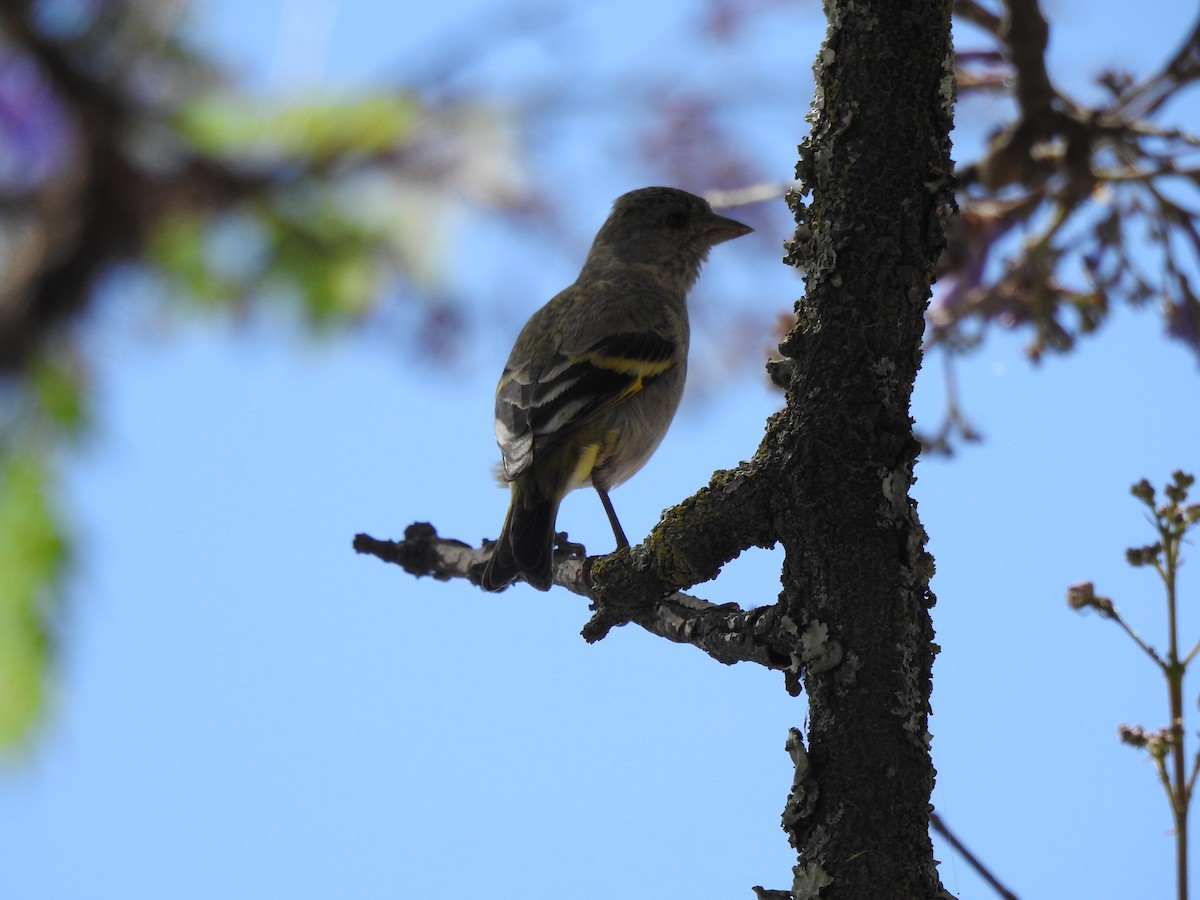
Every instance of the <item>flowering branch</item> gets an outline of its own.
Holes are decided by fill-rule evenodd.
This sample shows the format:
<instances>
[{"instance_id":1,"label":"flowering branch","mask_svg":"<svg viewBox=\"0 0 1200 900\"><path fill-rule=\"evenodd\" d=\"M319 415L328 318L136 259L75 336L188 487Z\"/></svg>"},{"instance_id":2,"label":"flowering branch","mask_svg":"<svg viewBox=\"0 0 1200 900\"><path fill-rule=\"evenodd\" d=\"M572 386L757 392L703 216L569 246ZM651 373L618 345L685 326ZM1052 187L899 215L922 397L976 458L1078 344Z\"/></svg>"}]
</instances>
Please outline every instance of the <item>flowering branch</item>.
<instances>
[{"instance_id":1,"label":"flowering branch","mask_svg":"<svg viewBox=\"0 0 1200 900\"><path fill-rule=\"evenodd\" d=\"M1117 623L1134 642L1160 668L1167 686L1170 715L1170 725L1149 733L1140 726L1120 725L1118 731L1122 742L1146 750L1153 761L1171 808L1176 842L1177 889L1179 900L1188 900L1187 846L1188 842L1188 813L1200 762L1200 753L1193 758L1189 774L1185 754L1183 683L1187 667L1200 649L1199 642L1182 658L1179 651L1177 578L1182 546L1187 533L1200 522L1200 503L1187 503L1188 491L1194 483L1194 476L1177 470L1164 490L1165 502L1157 503L1155 490L1145 478L1133 486L1130 492L1149 509L1158 540L1151 545L1129 548L1126 552L1127 561L1134 567L1150 566L1159 576L1167 595L1168 643L1166 654L1160 654L1143 640L1122 618L1111 599L1096 594L1091 582L1077 584L1068 589L1067 600L1072 610L1094 609L1102 616Z\"/></svg>"}]
</instances>

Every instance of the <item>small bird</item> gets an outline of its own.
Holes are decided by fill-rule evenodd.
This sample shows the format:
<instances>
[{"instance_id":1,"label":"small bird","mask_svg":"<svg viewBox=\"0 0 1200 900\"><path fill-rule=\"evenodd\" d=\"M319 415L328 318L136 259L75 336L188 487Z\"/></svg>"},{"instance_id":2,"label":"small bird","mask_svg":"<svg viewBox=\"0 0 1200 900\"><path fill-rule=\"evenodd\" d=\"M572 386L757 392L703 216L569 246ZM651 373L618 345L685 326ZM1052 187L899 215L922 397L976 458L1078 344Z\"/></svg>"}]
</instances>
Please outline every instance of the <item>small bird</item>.
<instances>
[{"instance_id":1,"label":"small bird","mask_svg":"<svg viewBox=\"0 0 1200 900\"><path fill-rule=\"evenodd\" d=\"M673 187L649 187L621 195L596 236L577 280L531 316L516 339L496 389L494 429L502 460L496 474L512 490L509 508L493 553L481 575L483 589L497 591L521 577L540 591L551 587L555 522L561 499L573 489L591 484L597 491L620 549L629 545L607 493L638 471L658 447L678 407L685 380L689 334L686 298L711 247L753 231L750 227L715 213L704 199Z\"/></svg>"}]
</instances>

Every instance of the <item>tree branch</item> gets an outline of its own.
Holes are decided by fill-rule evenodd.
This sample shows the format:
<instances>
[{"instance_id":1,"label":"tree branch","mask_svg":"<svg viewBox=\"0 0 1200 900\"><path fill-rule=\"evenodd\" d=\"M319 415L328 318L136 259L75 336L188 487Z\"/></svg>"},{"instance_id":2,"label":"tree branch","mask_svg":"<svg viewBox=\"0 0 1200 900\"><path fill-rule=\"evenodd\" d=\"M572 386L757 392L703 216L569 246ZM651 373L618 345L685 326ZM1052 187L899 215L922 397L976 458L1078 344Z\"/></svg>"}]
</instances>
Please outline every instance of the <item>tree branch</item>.
<instances>
[{"instance_id":1,"label":"tree branch","mask_svg":"<svg viewBox=\"0 0 1200 900\"><path fill-rule=\"evenodd\" d=\"M1003 900L1018 900L1017 895L1008 890L998 879L957 837L942 821L936 812L930 812L930 823L934 830L946 840L967 862L975 872L989 884Z\"/></svg>"},{"instance_id":2,"label":"tree branch","mask_svg":"<svg viewBox=\"0 0 1200 900\"><path fill-rule=\"evenodd\" d=\"M19 371L37 351L51 331L87 306L93 286L107 266L138 255L152 229L172 213L188 210L205 211L228 206L291 180L290 173L247 173L179 146L172 148L172 160L157 159L149 168L128 150L128 136L136 123L165 116L142 105L119 84L78 65L63 42L42 34L33 24L31 4L23 2L4 8L0 26L40 67L78 129L75 173L49 197L35 205L34 227L39 234L41 264L8 283L0 282L0 372Z\"/></svg>"},{"instance_id":3,"label":"tree branch","mask_svg":"<svg viewBox=\"0 0 1200 900\"><path fill-rule=\"evenodd\" d=\"M999 36L1003 27L1003 20L1001 16L986 8L976 0L953 0L953 13L955 18L969 21L995 36Z\"/></svg>"},{"instance_id":4,"label":"tree branch","mask_svg":"<svg viewBox=\"0 0 1200 900\"><path fill-rule=\"evenodd\" d=\"M661 579L620 579L620 573L647 569L630 558L645 560L650 556L649 547L655 540L653 533L647 543L603 557L555 556L554 583L592 601L592 607L599 610L582 630L589 643L602 639L616 625L634 622L653 634L678 643L694 645L721 663L752 662L771 668L798 672L799 664L792 648L778 637L790 631L780 625L781 611L773 606L744 610L732 603L719 605L675 591L663 593ZM490 541L478 549L458 540L439 537L432 524L416 522L405 530L404 540L397 542L377 539L365 534L355 535L354 550L400 566L409 574L444 580L462 577L478 585L481 570L491 553ZM595 566L602 561L611 577L594 578Z\"/></svg>"},{"instance_id":5,"label":"tree branch","mask_svg":"<svg viewBox=\"0 0 1200 900\"><path fill-rule=\"evenodd\" d=\"M613 627L633 623L658 636L677 643L692 644L725 665L745 661L788 672L787 688L796 695L803 661L797 627L775 606L742 609L736 604L714 604L680 591L716 577L722 566L750 547L772 547L776 542L774 499L779 495L780 461L788 456L776 418L752 460L713 474L708 485L664 513L643 544L598 557L586 557L583 546L569 543L560 534L554 560L554 583L590 600L594 614L580 633L591 644L604 638ZM401 566L409 574L447 580L459 576L479 585L481 570L492 550L488 540L478 549L457 540L440 538L431 524L410 524L402 542L382 541L364 534L356 535L353 549Z\"/></svg>"},{"instance_id":6,"label":"tree branch","mask_svg":"<svg viewBox=\"0 0 1200 900\"><path fill-rule=\"evenodd\" d=\"M1121 96L1119 106L1128 118L1143 118L1154 114L1172 95L1177 88L1200 76L1200 19L1199 17L1177 51L1161 69L1128 90Z\"/></svg>"},{"instance_id":7,"label":"tree branch","mask_svg":"<svg viewBox=\"0 0 1200 900\"><path fill-rule=\"evenodd\" d=\"M1024 119L1044 122L1053 117L1052 102L1057 95L1050 81L1045 64L1045 55L1049 39L1049 27L1037 0L1007 0L1001 36L1008 48L1010 57L1016 69L1015 97L1022 111Z\"/></svg>"},{"instance_id":8,"label":"tree branch","mask_svg":"<svg viewBox=\"0 0 1200 900\"><path fill-rule=\"evenodd\" d=\"M435 527L428 523L414 523L405 529L404 539L399 542L378 539L362 533L356 535L352 546L357 553L372 555L383 561L401 566L408 573L417 577L430 576L446 582L456 577L467 578L478 585L478 574L472 575L473 571L484 564L490 554L486 547L476 549L458 540L438 537Z\"/></svg>"}]
</instances>

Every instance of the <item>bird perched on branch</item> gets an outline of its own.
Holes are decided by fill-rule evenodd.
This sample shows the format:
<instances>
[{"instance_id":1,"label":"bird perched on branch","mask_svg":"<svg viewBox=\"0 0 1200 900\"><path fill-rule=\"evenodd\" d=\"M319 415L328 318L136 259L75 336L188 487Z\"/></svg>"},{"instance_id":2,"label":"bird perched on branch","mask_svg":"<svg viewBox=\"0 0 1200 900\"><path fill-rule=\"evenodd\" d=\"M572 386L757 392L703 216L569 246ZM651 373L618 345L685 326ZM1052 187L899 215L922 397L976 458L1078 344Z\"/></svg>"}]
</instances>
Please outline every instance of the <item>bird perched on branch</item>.
<instances>
[{"instance_id":1,"label":"bird perched on branch","mask_svg":"<svg viewBox=\"0 0 1200 900\"><path fill-rule=\"evenodd\" d=\"M517 338L496 388L495 433L502 457L497 476L511 488L510 505L494 550L480 581L485 590L499 590L520 577L541 591L551 586L555 520L562 497L575 488L590 485L597 489L619 548L629 546L607 493L639 470L661 442L679 404L685 380L689 332L686 298L711 247L753 231L747 226L713 212L706 200L676 188L649 187L621 195L596 236L578 279L531 316Z\"/></svg>"}]
</instances>

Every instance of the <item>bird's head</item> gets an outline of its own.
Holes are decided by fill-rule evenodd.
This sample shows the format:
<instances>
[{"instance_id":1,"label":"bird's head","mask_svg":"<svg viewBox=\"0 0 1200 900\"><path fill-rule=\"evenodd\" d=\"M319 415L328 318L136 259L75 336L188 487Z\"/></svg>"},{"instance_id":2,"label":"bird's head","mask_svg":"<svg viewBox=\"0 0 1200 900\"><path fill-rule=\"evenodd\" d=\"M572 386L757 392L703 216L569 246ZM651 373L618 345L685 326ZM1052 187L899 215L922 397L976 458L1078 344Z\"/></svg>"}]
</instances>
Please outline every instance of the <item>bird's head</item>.
<instances>
[{"instance_id":1,"label":"bird's head","mask_svg":"<svg viewBox=\"0 0 1200 900\"><path fill-rule=\"evenodd\" d=\"M678 279L684 291L691 287L711 246L753 232L750 227L714 212L707 201L686 191L667 187L648 187L624 194L616 200L611 213L596 236L592 252L614 257L621 262L659 267L673 280Z\"/></svg>"}]
</instances>

